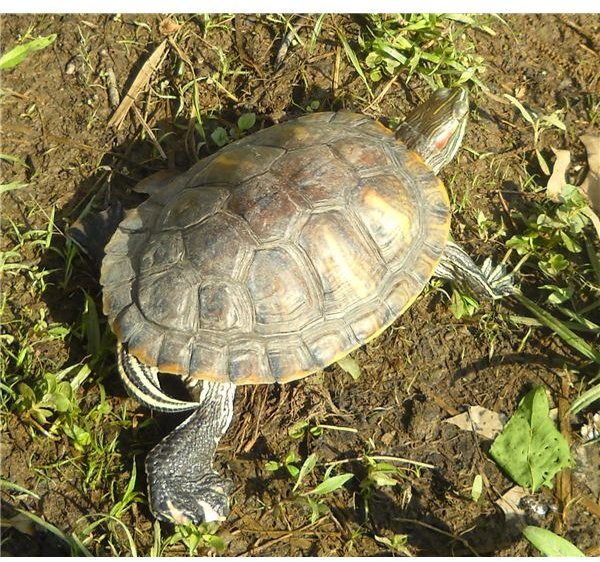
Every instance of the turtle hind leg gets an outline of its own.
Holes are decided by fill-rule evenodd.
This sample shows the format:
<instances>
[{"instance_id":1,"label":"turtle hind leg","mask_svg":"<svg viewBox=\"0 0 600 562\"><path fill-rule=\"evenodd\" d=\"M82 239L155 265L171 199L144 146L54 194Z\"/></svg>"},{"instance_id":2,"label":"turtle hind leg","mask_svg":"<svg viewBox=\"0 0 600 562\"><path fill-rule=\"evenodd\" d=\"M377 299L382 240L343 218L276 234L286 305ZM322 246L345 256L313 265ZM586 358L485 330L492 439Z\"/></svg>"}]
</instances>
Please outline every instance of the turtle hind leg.
<instances>
[{"instance_id":1,"label":"turtle hind leg","mask_svg":"<svg viewBox=\"0 0 600 562\"><path fill-rule=\"evenodd\" d=\"M513 274L507 272L505 265L492 266L491 260L487 258L481 268L477 266L467 253L456 244L449 241L445 248L440 261L435 271L435 276L454 281L473 292L478 297L494 300L515 293Z\"/></svg>"},{"instance_id":2,"label":"turtle hind leg","mask_svg":"<svg viewBox=\"0 0 600 562\"><path fill-rule=\"evenodd\" d=\"M125 212L121 204L117 202L103 211L99 212L90 211L81 218L77 219L67 230L67 234L75 243L90 259L99 271L105 254L104 249L106 245L116 230L119 224L125 216Z\"/></svg>"},{"instance_id":3,"label":"turtle hind leg","mask_svg":"<svg viewBox=\"0 0 600 562\"><path fill-rule=\"evenodd\" d=\"M212 468L212 464L217 445L232 420L235 389L233 384L204 381L202 392L197 410L153 448L148 455L146 462L151 510L157 519L178 523L194 522L223 521L229 512L228 497L232 487L231 482L220 477Z\"/></svg>"}]
</instances>

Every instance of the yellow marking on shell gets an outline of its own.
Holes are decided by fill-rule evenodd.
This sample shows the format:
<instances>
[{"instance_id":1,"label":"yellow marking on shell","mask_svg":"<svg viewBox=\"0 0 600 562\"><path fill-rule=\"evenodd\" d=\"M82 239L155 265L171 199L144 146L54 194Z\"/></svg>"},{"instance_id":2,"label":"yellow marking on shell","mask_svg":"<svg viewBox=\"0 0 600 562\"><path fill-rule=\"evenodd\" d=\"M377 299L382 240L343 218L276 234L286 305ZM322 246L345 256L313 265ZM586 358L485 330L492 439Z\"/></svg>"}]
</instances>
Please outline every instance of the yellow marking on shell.
<instances>
[{"instance_id":1,"label":"yellow marking on shell","mask_svg":"<svg viewBox=\"0 0 600 562\"><path fill-rule=\"evenodd\" d=\"M361 298L368 296L374 289L374 280L366 277L360 267L360 264L349 259L345 248L339 243L338 234L330 228L327 224L323 233L323 244L327 247L328 261L327 271L336 272L336 277L338 281L345 280L351 287L353 292Z\"/></svg>"},{"instance_id":2,"label":"yellow marking on shell","mask_svg":"<svg viewBox=\"0 0 600 562\"><path fill-rule=\"evenodd\" d=\"M386 230L400 230L405 239L409 239L411 227L411 218L406 214L395 208L379 195L375 189L370 188L365 191L363 197L365 203L371 208L377 211L382 222L385 226Z\"/></svg>"},{"instance_id":3,"label":"yellow marking on shell","mask_svg":"<svg viewBox=\"0 0 600 562\"><path fill-rule=\"evenodd\" d=\"M211 164L215 165L224 166L237 166L240 160L239 155L240 157L239 151L228 150L224 150L215 157Z\"/></svg>"},{"instance_id":4,"label":"yellow marking on shell","mask_svg":"<svg viewBox=\"0 0 600 562\"><path fill-rule=\"evenodd\" d=\"M286 130L286 134L288 134L291 139L299 140L310 139L313 135L313 126L308 127L300 123L297 122L292 125Z\"/></svg>"}]
</instances>

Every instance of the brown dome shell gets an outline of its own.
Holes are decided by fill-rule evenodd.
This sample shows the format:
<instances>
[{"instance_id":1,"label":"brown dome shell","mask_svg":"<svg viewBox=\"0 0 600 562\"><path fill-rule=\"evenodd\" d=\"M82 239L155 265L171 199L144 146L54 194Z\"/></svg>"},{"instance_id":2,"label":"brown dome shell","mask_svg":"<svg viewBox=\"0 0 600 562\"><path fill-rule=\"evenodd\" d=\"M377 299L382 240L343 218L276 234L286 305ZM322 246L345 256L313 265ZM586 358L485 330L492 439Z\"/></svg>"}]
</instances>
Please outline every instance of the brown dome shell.
<instances>
[{"instance_id":1,"label":"brown dome shell","mask_svg":"<svg viewBox=\"0 0 600 562\"><path fill-rule=\"evenodd\" d=\"M284 382L302 377L327 366L379 334L412 303L432 275L448 238L450 214L446 189L429 168L385 127L364 116L347 112L311 114L255 133L226 147L168 183L127 215L107 246L101 276L104 294L104 310L117 336L139 360L166 373L241 384Z\"/></svg>"}]
</instances>

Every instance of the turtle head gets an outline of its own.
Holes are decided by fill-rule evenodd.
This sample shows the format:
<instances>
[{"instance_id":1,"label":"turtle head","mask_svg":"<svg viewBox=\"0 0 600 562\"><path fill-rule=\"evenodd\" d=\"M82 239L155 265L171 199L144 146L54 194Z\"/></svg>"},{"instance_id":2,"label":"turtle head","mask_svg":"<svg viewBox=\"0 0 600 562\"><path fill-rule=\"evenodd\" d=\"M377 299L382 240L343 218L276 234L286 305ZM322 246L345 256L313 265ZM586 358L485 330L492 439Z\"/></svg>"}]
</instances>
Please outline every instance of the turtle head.
<instances>
[{"instance_id":1,"label":"turtle head","mask_svg":"<svg viewBox=\"0 0 600 562\"><path fill-rule=\"evenodd\" d=\"M396 137L406 143L409 148L417 152L436 174L454 157L461 143L465 130L468 114L468 91L462 88L455 88L449 89L443 88L435 91L429 99L412 111L396 131Z\"/></svg>"}]
</instances>

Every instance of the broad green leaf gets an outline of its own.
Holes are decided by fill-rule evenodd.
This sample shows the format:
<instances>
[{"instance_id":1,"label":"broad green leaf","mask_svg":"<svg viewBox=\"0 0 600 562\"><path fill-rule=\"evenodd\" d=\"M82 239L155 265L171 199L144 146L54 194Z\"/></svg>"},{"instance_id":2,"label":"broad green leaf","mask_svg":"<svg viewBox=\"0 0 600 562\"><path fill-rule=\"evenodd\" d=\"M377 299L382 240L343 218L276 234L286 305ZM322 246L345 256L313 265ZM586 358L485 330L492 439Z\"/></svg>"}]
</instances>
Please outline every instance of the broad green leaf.
<instances>
[{"instance_id":1,"label":"broad green leaf","mask_svg":"<svg viewBox=\"0 0 600 562\"><path fill-rule=\"evenodd\" d=\"M309 505L311 509L311 519L310 517L311 524L314 524L318 519L320 515L321 508L321 504L318 502L308 497L307 500Z\"/></svg>"},{"instance_id":2,"label":"broad green leaf","mask_svg":"<svg viewBox=\"0 0 600 562\"><path fill-rule=\"evenodd\" d=\"M49 407L53 408L58 412L68 412L71 408L71 404L68 398L58 392L54 392L47 395L43 403Z\"/></svg>"},{"instance_id":3,"label":"broad green leaf","mask_svg":"<svg viewBox=\"0 0 600 562\"><path fill-rule=\"evenodd\" d=\"M551 171L548 164L540 151L536 148L535 151L537 159L541 169L545 175L549 176L551 175Z\"/></svg>"},{"instance_id":4,"label":"broad green leaf","mask_svg":"<svg viewBox=\"0 0 600 562\"><path fill-rule=\"evenodd\" d=\"M9 69L15 67L28 57L31 53L45 48L54 42L57 36L56 34L52 34L44 37L39 37L24 44L15 47L0 57L0 69Z\"/></svg>"},{"instance_id":5,"label":"broad green leaf","mask_svg":"<svg viewBox=\"0 0 600 562\"><path fill-rule=\"evenodd\" d=\"M503 431L495 440L490 449L490 454L514 482L535 492L542 485L551 486L552 479L556 473L572 464L568 443L549 417L549 408L545 388L537 387L528 393L521 401L515 413L507 423Z\"/></svg>"},{"instance_id":6,"label":"broad green leaf","mask_svg":"<svg viewBox=\"0 0 600 562\"><path fill-rule=\"evenodd\" d=\"M229 143L229 136L225 128L221 127L217 127L210 135L212 140L218 147L222 147Z\"/></svg>"},{"instance_id":7,"label":"broad green leaf","mask_svg":"<svg viewBox=\"0 0 600 562\"><path fill-rule=\"evenodd\" d=\"M443 16L446 20L447 19L470 25L475 25L475 20L470 16L466 14L448 13Z\"/></svg>"},{"instance_id":8,"label":"broad green leaf","mask_svg":"<svg viewBox=\"0 0 600 562\"><path fill-rule=\"evenodd\" d=\"M328 478L311 491L305 493L304 495L312 494L313 495L324 495L332 492L341 487L349 480L353 478L353 474L348 473L344 473L333 477Z\"/></svg>"},{"instance_id":9,"label":"broad green leaf","mask_svg":"<svg viewBox=\"0 0 600 562\"><path fill-rule=\"evenodd\" d=\"M546 529L534 526L528 526L523 529L523 534L532 544L536 548L545 556L560 557L585 557L584 553L571 543L565 539Z\"/></svg>"},{"instance_id":10,"label":"broad green leaf","mask_svg":"<svg viewBox=\"0 0 600 562\"><path fill-rule=\"evenodd\" d=\"M280 468L281 464L279 462L275 461L268 461L265 465L265 470L272 472L276 471Z\"/></svg>"},{"instance_id":11,"label":"broad green leaf","mask_svg":"<svg viewBox=\"0 0 600 562\"><path fill-rule=\"evenodd\" d=\"M250 129L255 125L256 119L256 115L253 113L243 113L239 118L237 123L238 127L241 131L246 131Z\"/></svg>"},{"instance_id":12,"label":"broad green leaf","mask_svg":"<svg viewBox=\"0 0 600 562\"><path fill-rule=\"evenodd\" d=\"M479 304L476 299L459 291L454 289L451 295L451 302L449 306L450 310L456 318L460 320L461 318L473 316L479 308Z\"/></svg>"}]
</instances>

